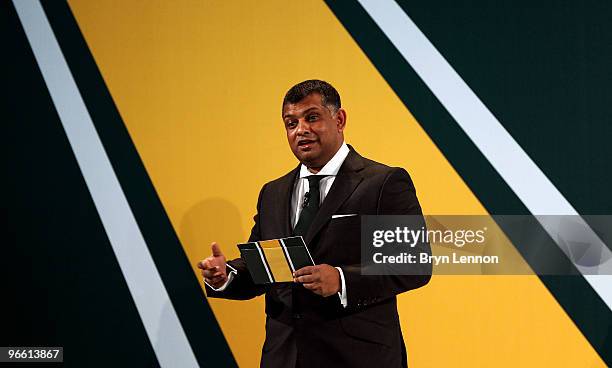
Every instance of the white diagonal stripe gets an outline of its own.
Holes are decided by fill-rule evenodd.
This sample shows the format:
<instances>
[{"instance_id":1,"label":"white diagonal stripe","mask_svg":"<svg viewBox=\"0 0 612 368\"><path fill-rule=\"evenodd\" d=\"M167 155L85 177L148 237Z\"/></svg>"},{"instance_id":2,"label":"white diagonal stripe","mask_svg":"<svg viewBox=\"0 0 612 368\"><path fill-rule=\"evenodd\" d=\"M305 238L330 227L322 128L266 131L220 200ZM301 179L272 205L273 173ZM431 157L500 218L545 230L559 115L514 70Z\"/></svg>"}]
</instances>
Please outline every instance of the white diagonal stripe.
<instances>
[{"instance_id":1,"label":"white diagonal stripe","mask_svg":"<svg viewBox=\"0 0 612 368\"><path fill-rule=\"evenodd\" d=\"M395 1L391 0L358 0L362 6L424 82L529 210L534 215L580 215L578 213L494 116ZM610 272L610 261L600 266L599 275L588 274L594 271L577 266L587 281L612 310L612 276ZM585 239L596 239L594 246L601 248L602 259L609 260L611 253L609 249L584 221ZM556 242L559 230L552 224L546 221L540 221L543 227ZM551 217L542 216L537 219Z\"/></svg>"},{"instance_id":2,"label":"white diagonal stripe","mask_svg":"<svg viewBox=\"0 0 612 368\"><path fill-rule=\"evenodd\" d=\"M262 263L263 264L268 276L270 283L274 283L274 280L271 272L268 266L268 264L266 260L266 258L259 243L257 242L255 242L256 249L258 250Z\"/></svg>"},{"instance_id":3,"label":"white diagonal stripe","mask_svg":"<svg viewBox=\"0 0 612 368\"><path fill-rule=\"evenodd\" d=\"M291 269L292 273L296 271L296 270L293 264L291 257L285 244L283 239L279 239L282 248L288 262Z\"/></svg>"},{"instance_id":4,"label":"white diagonal stripe","mask_svg":"<svg viewBox=\"0 0 612 368\"><path fill-rule=\"evenodd\" d=\"M38 0L14 0L13 2L61 121L120 267L161 367L198 367L198 364L164 285L100 140L93 123L41 5Z\"/></svg>"}]
</instances>

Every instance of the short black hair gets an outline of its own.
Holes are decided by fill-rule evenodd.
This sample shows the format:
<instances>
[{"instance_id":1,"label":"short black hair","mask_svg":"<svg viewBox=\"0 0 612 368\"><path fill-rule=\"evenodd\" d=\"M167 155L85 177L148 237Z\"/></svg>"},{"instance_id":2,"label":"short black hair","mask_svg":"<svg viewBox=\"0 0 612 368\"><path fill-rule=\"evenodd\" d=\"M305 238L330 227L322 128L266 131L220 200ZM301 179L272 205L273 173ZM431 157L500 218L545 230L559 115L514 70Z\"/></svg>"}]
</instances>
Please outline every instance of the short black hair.
<instances>
[{"instance_id":1,"label":"short black hair","mask_svg":"<svg viewBox=\"0 0 612 368\"><path fill-rule=\"evenodd\" d=\"M318 93L321 95L322 103L324 106L332 107L335 112L341 107L341 102L339 94L333 86L327 82L320 80L313 79L300 82L289 89L283 100L282 108L283 110L286 104L293 104L297 103L313 93Z\"/></svg>"}]
</instances>

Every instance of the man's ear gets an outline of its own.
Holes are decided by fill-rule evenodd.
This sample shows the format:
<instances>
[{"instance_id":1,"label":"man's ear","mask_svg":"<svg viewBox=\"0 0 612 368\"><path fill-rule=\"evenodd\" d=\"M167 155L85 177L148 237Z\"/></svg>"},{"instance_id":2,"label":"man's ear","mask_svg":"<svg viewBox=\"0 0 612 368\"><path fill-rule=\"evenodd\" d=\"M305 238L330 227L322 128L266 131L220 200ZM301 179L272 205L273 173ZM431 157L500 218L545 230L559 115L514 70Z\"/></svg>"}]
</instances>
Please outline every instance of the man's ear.
<instances>
[{"instance_id":1,"label":"man's ear","mask_svg":"<svg viewBox=\"0 0 612 368\"><path fill-rule=\"evenodd\" d=\"M337 124L338 131L341 132L345 129L346 123L346 117L347 119L346 111L341 108L336 112L335 117Z\"/></svg>"}]
</instances>

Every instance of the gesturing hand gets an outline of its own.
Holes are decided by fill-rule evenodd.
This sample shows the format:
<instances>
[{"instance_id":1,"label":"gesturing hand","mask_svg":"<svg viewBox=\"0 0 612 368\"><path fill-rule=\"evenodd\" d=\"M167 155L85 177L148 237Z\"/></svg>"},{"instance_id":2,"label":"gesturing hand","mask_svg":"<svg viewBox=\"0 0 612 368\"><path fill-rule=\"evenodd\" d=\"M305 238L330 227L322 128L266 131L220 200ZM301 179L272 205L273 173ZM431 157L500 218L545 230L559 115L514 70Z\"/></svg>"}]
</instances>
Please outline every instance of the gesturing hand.
<instances>
[{"instance_id":1,"label":"gesturing hand","mask_svg":"<svg viewBox=\"0 0 612 368\"><path fill-rule=\"evenodd\" d=\"M199 262L197 266L202 270L201 272L206 282L213 286L215 288L221 287L227 280L226 263L226 259L217 243L213 242L211 245L212 255L205 259Z\"/></svg>"},{"instance_id":2,"label":"gesturing hand","mask_svg":"<svg viewBox=\"0 0 612 368\"><path fill-rule=\"evenodd\" d=\"M340 291L340 275L337 269L327 264L320 264L320 265L304 267L294 272L294 281L302 284L306 288L319 295L325 297L333 295Z\"/></svg>"}]
</instances>

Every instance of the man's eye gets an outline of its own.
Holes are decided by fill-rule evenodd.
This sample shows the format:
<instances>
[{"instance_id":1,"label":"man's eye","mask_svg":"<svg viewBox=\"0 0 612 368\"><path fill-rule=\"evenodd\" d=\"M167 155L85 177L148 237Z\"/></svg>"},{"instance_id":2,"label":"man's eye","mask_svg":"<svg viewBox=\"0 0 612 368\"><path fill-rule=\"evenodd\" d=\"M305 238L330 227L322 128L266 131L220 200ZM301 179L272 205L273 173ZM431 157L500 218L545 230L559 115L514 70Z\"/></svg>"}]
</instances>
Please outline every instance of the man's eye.
<instances>
[{"instance_id":1,"label":"man's eye","mask_svg":"<svg viewBox=\"0 0 612 368\"><path fill-rule=\"evenodd\" d=\"M293 128L297 125L296 121L289 121L287 122L286 123L286 127L289 128Z\"/></svg>"},{"instance_id":2,"label":"man's eye","mask_svg":"<svg viewBox=\"0 0 612 368\"><path fill-rule=\"evenodd\" d=\"M307 118L307 119L309 122L316 121L318 119L318 115L309 115Z\"/></svg>"}]
</instances>

